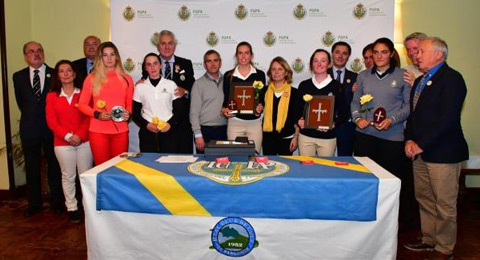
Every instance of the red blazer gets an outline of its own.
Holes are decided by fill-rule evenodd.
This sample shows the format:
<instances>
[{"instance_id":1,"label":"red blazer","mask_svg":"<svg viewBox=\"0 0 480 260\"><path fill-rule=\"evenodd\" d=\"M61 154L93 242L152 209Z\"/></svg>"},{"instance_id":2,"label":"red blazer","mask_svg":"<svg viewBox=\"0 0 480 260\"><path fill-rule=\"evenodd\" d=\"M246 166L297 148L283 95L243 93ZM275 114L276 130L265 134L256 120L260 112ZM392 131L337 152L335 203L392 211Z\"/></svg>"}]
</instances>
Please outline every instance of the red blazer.
<instances>
[{"instance_id":1,"label":"red blazer","mask_svg":"<svg viewBox=\"0 0 480 260\"><path fill-rule=\"evenodd\" d=\"M72 133L81 137L82 143L88 141L89 118L79 111L78 106L78 101L81 93L74 94L71 104L69 104L66 97L61 97L55 92L49 92L46 98L46 119L48 126L54 134L54 146L63 146L70 145L64 138L67 133Z\"/></svg>"}]
</instances>

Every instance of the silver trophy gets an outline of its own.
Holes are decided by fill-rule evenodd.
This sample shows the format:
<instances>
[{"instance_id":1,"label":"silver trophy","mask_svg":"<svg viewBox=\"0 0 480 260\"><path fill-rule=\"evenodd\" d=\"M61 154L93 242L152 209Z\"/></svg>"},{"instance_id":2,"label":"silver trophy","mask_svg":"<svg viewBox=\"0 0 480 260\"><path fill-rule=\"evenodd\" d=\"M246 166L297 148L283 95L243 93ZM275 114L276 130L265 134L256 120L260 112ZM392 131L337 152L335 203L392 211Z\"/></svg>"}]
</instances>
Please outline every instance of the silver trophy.
<instances>
[{"instance_id":1,"label":"silver trophy","mask_svg":"<svg viewBox=\"0 0 480 260\"><path fill-rule=\"evenodd\" d=\"M114 106L111 111L111 117L113 121L117 122L121 122L123 121L123 117L126 110L121 106Z\"/></svg>"}]
</instances>

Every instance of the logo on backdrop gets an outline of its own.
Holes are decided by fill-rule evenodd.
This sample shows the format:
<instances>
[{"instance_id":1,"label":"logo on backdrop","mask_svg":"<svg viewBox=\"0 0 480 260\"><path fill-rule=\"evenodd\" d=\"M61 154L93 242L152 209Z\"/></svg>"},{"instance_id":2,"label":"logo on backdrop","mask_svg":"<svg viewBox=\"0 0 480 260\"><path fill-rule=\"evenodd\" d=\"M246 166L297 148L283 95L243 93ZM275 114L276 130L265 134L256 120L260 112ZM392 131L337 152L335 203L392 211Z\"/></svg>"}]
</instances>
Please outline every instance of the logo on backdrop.
<instances>
[{"instance_id":1,"label":"logo on backdrop","mask_svg":"<svg viewBox=\"0 0 480 260\"><path fill-rule=\"evenodd\" d=\"M264 44L268 46L269 47L273 46L274 45L276 41L276 37L274 33L270 31L269 31L264 35L263 40Z\"/></svg>"},{"instance_id":2,"label":"logo on backdrop","mask_svg":"<svg viewBox=\"0 0 480 260\"><path fill-rule=\"evenodd\" d=\"M183 21L185 21L189 19L191 15L191 13L189 9L184 5L180 8L180 9L177 14L179 18Z\"/></svg>"},{"instance_id":3,"label":"logo on backdrop","mask_svg":"<svg viewBox=\"0 0 480 260\"><path fill-rule=\"evenodd\" d=\"M332 32L328 31L323 35L322 40L323 44L327 47L330 47L335 41L335 36Z\"/></svg>"},{"instance_id":4,"label":"logo on backdrop","mask_svg":"<svg viewBox=\"0 0 480 260\"><path fill-rule=\"evenodd\" d=\"M256 239L256 235L252 225L244 219L239 217L230 217L220 220L211 231L211 239L212 245L209 249L216 249L220 253L232 257L239 257L244 256L250 253L254 247L258 247L259 243Z\"/></svg>"},{"instance_id":5,"label":"logo on backdrop","mask_svg":"<svg viewBox=\"0 0 480 260\"><path fill-rule=\"evenodd\" d=\"M240 20L242 20L246 18L248 14L248 11L243 4L239 5L235 10L235 16Z\"/></svg>"},{"instance_id":6,"label":"logo on backdrop","mask_svg":"<svg viewBox=\"0 0 480 260\"><path fill-rule=\"evenodd\" d=\"M360 72L362 70L363 66L359 58L355 58L353 61L353 62L350 67L352 70L353 71L356 73Z\"/></svg>"},{"instance_id":7,"label":"logo on backdrop","mask_svg":"<svg viewBox=\"0 0 480 260\"><path fill-rule=\"evenodd\" d=\"M292 67L295 72L298 73L302 72L305 66L305 64L298 56L298 59L297 57L293 63L292 62Z\"/></svg>"},{"instance_id":8,"label":"logo on backdrop","mask_svg":"<svg viewBox=\"0 0 480 260\"><path fill-rule=\"evenodd\" d=\"M367 12L367 10L363 4L362 3L358 3L353 10L353 15L355 18L360 19L364 18Z\"/></svg>"},{"instance_id":9,"label":"logo on backdrop","mask_svg":"<svg viewBox=\"0 0 480 260\"><path fill-rule=\"evenodd\" d=\"M207 43L212 47L216 46L218 43L219 38L218 37L215 32L211 31L213 32L210 32L206 39Z\"/></svg>"},{"instance_id":10,"label":"logo on backdrop","mask_svg":"<svg viewBox=\"0 0 480 260\"><path fill-rule=\"evenodd\" d=\"M150 39L150 43L154 46L158 46L157 45L159 41L160 33L158 32L154 32L154 34L152 35Z\"/></svg>"},{"instance_id":11,"label":"logo on backdrop","mask_svg":"<svg viewBox=\"0 0 480 260\"><path fill-rule=\"evenodd\" d=\"M302 4L298 4L295 9L294 8L293 14L296 19L300 20L304 18L305 18L306 14L306 10Z\"/></svg>"},{"instance_id":12,"label":"logo on backdrop","mask_svg":"<svg viewBox=\"0 0 480 260\"><path fill-rule=\"evenodd\" d=\"M135 16L135 12L133 8L129 6L127 6L124 10L123 15L124 19L128 21L132 21L133 20Z\"/></svg>"},{"instance_id":13,"label":"logo on backdrop","mask_svg":"<svg viewBox=\"0 0 480 260\"><path fill-rule=\"evenodd\" d=\"M135 69L135 63L131 58L127 58L124 62L123 65L124 69L128 72L129 72L129 73Z\"/></svg>"},{"instance_id":14,"label":"logo on backdrop","mask_svg":"<svg viewBox=\"0 0 480 260\"><path fill-rule=\"evenodd\" d=\"M229 185L243 185L255 182L267 177L271 177L281 175L287 173L290 169L289 165L276 161L270 160L265 163L258 163L254 161L242 162L238 162L218 163L214 161L201 161L190 164L187 168L190 173L208 178L219 183Z\"/></svg>"}]
</instances>

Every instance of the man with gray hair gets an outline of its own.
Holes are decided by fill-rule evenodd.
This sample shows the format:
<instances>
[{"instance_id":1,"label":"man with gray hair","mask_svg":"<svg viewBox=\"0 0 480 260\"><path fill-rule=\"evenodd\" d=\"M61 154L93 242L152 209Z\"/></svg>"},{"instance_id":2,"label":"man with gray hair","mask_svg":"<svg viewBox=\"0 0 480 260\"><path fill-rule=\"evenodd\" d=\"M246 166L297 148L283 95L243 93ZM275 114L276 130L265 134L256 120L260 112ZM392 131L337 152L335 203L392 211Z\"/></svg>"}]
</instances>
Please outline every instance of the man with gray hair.
<instances>
[{"instance_id":1,"label":"man with gray hair","mask_svg":"<svg viewBox=\"0 0 480 260\"><path fill-rule=\"evenodd\" d=\"M220 71L221 65L221 58L219 53L214 50L208 50L204 56L204 67L206 70L205 74L194 83L191 94L191 101L190 120L194 134L197 153L203 153L206 144L211 140L227 140L227 122L225 117L221 115L222 106L224 98L223 87L223 76Z\"/></svg>"},{"instance_id":2,"label":"man with gray hair","mask_svg":"<svg viewBox=\"0 0 480 260\"><path fill-rule=\"evenodd\" d=\"M409 83L413 86L415 79L423 75L423 72L419 70L417 58L419 45L421 41L427 37L427 35L423 33L419 32L414 32L407 36L404 41L404 46L407 50L407 54L411 62L411 64L403 68L407 71L404 75L404 80Z\"/></svg>"},{"instance_id":3,"label":"man with gray hair","mask_svg":"<svg viewBox=\"0 0 480 260\"><path fill-rule=\"evenodd\" d=\"M447 65L448 46L444 41L435 37L428 37L420 42L417 60L419 69L425 72L424 76L417 78L413 86L410 101L410 113L405 134L405 154L413 160L413 165L415 188L415 195L420 207L422 239L416 243L405 245L406 248L415 251L432 251L431 259L453 259L453 251L456 241L457 226L456 221L457 212L456 207L459 185L459 179L462 161L467 160L469 156L467 144L462 131L461 122L461 112L467 91L464 79L461 74Z\"/></svg>"},{"instance_id":4,"label":"man with gray hair","mask_svg":"<svg viewBox=\"0 0 480 260\"><path fill-rule=\"evenodd\" d=\"M159 40L157 44L157 50L159 51L162 65L162 76L175 82L177 86L174 94L186 100L195 80L193 66L191 60L190 60L174 55L176 49L177 43L174 33L168 30L162 30L159 34ZM188 114L181 118L180 117L179 130L180 145L181 147L179 152L189 154L193 153L193 135ZM186 111L189 111L189 101L183 103L187 104Z\"/></svg>"}]
</instances>

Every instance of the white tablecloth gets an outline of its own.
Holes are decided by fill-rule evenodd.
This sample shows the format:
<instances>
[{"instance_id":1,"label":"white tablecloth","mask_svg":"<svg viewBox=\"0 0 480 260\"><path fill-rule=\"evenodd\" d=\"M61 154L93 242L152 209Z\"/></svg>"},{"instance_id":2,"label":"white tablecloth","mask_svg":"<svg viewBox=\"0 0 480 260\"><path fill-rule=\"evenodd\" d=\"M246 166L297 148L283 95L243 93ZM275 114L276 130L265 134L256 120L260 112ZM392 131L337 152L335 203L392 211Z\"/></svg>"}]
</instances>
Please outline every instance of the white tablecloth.
<instances>
[{"instance_id":1,"label":"white tablecloth","mask_svg":"<svg viewBox=\"0 0 480 260\"><path fill-rule=\"evenodd\" d=\"M389 173L369 159L356 157L359 161L379 178L379 195L377 207L377 220L368 222L298 219L288 219L245 218L254 228L259 245L241 259L348 259L383 260L396 258L400 180ZM86 232L89 259L229 259L233 258L218 253L215 249L208 249L211 245L211 230L222 217L198 217L132 213L113 211L96 211L96 174L124 159L117 157L84 173L80 177L83 195L86 219Z\"/></svg>"}]
</instances>

